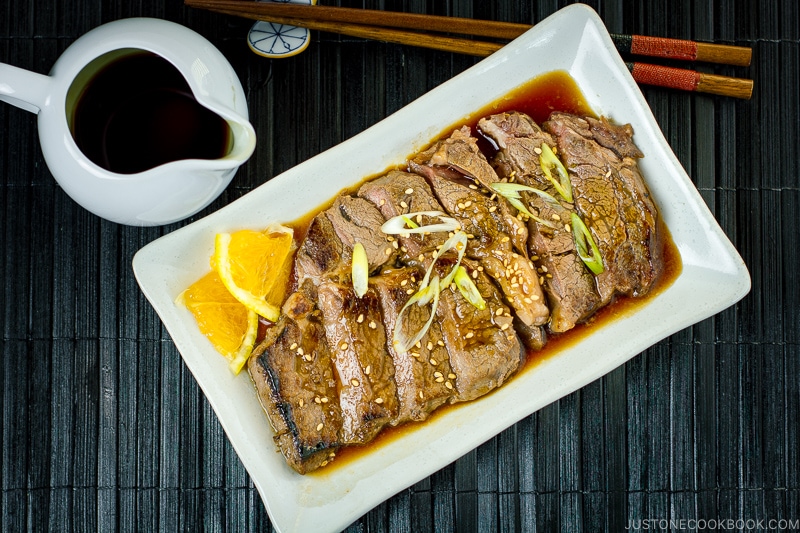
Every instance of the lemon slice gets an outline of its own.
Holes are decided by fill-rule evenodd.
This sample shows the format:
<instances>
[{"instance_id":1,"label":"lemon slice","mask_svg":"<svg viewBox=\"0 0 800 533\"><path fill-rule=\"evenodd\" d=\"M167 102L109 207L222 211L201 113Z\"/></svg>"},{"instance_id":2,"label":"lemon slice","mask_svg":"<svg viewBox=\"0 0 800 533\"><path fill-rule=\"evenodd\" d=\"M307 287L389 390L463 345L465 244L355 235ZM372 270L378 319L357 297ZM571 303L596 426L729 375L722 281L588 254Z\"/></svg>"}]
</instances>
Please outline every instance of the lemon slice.
<instances>
[{"instance_id":1,"label":"lemon slice","mask_svg":"<svg viewBox=\"0 0 800 533\"><path fill-rule=\"evenodd\" d=\"M236 374L240 372L250 355L254 346L258 329L258 314L249 310L231 295L216 273L212 271L198 280L181 293L176 300L176 304L181 305L192 313L201 332L218 352L230 360L229 368Z\"/></svg>"},{"instance_id":2,"label":"lemon slice","mask_svg":"<svg viewBox=\"0 0 800 533\"><path fill-rule=\"evenodd\" d=\"M281 225L263 232L243 230L232 233L219 233L215 239L215 250L212 259L212 266L229 292L249 310L273 322L278 320L280 313L279 305L267 301L266 297L270 294L278 279L283 277L286 262L294 247L292 230Z\"/></svg>"}]
</instances>

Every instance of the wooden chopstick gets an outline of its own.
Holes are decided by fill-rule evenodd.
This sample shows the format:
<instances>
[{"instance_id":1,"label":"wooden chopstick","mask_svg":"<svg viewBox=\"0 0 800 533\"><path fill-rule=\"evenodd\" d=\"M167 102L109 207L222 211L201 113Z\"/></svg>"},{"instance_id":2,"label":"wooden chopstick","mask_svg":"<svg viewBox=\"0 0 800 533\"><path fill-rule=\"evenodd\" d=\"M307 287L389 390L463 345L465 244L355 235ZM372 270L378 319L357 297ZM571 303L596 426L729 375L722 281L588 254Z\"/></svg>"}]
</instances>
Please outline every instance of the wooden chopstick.
<instances>
[{"instance_id":1,"label":"wooden chopstick","mask_svg":"<svg viewBox=\"0 0 800 533\"><path fill-rule=\"evenodd\" d=\"M349 31L357 31L349 26L356 25L411 30L417 32L435 32L512 40L530 29L532 25L453 17L343 7L317 6L272 2L257 2L237 0L186 0L186 5L261 20L265 20L337 33L344 33L330 28L338 28ZM657 37L611 34L612 39L619 52L672 59L707 62L740 66L749 66L753 51L747 47ZM317 22L337 23L337 25L311 28L310 23L300 23L300 19L308 19ZM484 55L481 49L475 51L467 45L461 52L476 55ZM292 20L296 23L280 22L276 17L285 20ZM345 33L352 36L363 36Z\"/></svg>"},{"instance_id":2,"label":"wooden chopstick","mask_svg":"<svg viewBox=\"0 0 800 533\"><path fill-rule=\"evenodd\" d=\"M486 42L463 38L423 33L427 31L455 33L509 39L520 35L532 27L527 25L451 17L348 8L234 0L184 0L187 6L206 9L214 12L257 20L268 20L275 23L369 39L484 57L502 48L506 43ZM752 96L753 81L637 62L626 64L637 83L748 99ZM691 48L686 41L636 36L612 36L618 49L636 50L640 53L650 50L649 55L666 58L689 59ZM700 49L700 57L712 57L718 62L732 63L724 58L732 56L741 63L744 59L737 46L712 45L714 50L695 48L694 59ZM396 28L413 27L414 31ZM745 48L748 52L746 59L750 62L749 48Z\"/></svg>"}]
</instances>

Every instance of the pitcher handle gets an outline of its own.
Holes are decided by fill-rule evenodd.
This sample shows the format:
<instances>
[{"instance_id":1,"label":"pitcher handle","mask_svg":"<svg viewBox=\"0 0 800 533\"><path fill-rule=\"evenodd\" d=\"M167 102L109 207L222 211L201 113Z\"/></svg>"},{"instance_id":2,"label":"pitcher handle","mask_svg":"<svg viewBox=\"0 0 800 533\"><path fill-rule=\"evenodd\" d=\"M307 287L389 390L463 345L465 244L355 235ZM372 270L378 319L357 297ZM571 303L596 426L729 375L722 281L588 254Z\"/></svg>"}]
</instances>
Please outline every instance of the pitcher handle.
<instances>
[{"instance_id":1,"label":"pitcher handle","mask_svg":"<svg viewBox=\"0 0 800 533\"><path fill-rule=\"evenodd\" d=\"M8 64L0 63L0 99L24 110L37 114L46 104L52 77L22 69Z\"/></svg>"}]
</instances>

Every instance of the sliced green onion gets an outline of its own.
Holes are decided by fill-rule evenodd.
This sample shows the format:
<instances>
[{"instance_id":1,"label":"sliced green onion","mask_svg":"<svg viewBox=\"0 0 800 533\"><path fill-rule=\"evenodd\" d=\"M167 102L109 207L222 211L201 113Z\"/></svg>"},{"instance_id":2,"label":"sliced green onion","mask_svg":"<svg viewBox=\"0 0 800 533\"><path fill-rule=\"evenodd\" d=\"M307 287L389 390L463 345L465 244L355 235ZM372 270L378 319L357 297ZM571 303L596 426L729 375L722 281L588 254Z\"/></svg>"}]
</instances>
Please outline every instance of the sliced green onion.
<instances>
[{"instance_id":1,"label":"sliced green onion","mask_svg":"<svg viewBox=\"0 0 800 533\"><path fill-rule=\"evenodd\" d=\"M486 304L473 281L464 267L459 265L455 274L454 281L459 290L466 300L475 307L480 310L484 310L486 308Z\"/></svg>"},{"instance_id":2,"label":"sliced green onion","mask_svg":"<svg viewBox=\"0 0 800 533\"><path fill-rule=\"evenodd\" d=\"M566 201L572 203L573 201L572 187L567 170L551 149L546 143L542 143L541 148L542 152L539 157L539 162L544 173L547 178ZM558 181L551 175L551 169L554 169L559 176L560 181Z\"/></svg>"},{"instance_id":3,"label":"sliced green onion","mask_svg":"<svg viewBox=\"0 0 800 533\"><path fill-rule=\"evenodd\" d=\"M407 215L401 215L402 218L405 223L408 227L412 229L416 229L419 228L419 225L408 217Z\"/></svg>"},{"instance_id":4,"label":"sliced green onion","mask_svg":"<svg viewBox=\"0 0 800 533\"><path fill-rule=\"evenodd\" d=\"M422 339L429 329L434 319L438 305L440 292L440 284L438 276L434 276L429 286L424 287L415 293L404 306L399 313L393 335L393 346L398 353L405 353ZM428 320L420 330L411 338L405 335L402 325L405 311L412 305L426 298L432 298L433 302L431 307L430 316Z\"/></svg>"},{"instance_id":5,"label":"sliced green onion","mask_svg":"<svg viewBox=\"0 0 800 533\"><path fill-rule=\"evenodd\" d=\"M429 279L436 262L443 254L452 249L456 250L458 254L458 258L456 264L448 275L442 280L441 287L447 287L450 283L455 275L455 271L460 264L466 250L467 244L467 234L462 231L457 231L443 243L435 255L420 285L423 288L427 286Z\"/></svg>"},{"instance_id":6,"label":"sliced green onion","mask_svg":"<svg viewBox=\"0 0 800 533\"><path fill-rule=\"evenodd\" d=\"M515 183L509 183L497 182L490 185L497 193L506 198L511 205L530 218L541 224L556 230L556 227L554 224L535 215L522 203L519 191L523 190L536 193L546 201L555 205L559 205L556 199L551 195L545 192L535 188Z\"/></svg>"},{"instance_id":7,"label":"sliced green onion","mask_svg":"<svg viewBox=\"0 0 800 533\"><path fill-rule=\"evenodd\" d=\"M422 211L398 215L387 220L381 227L381 231L386 234L414 234L453 231L460 229L460 225L458 221L450 217L445 216L445 213L438 211ZM423 226L419 226L411 220L418 215L440 218L441 223Z\"/></svg>"},{"instance_id":8,"label":"sliced green onion","mask_svg":"<svg viewBox=\"0 0 800 533\"><path fill-rule=\"evenodd\" d=\"M553 196L546 192L536 188L517 183L499 182L491 183L491 187L499 194L507 198L521 198L518 191L524 191L531 192L536 194L549 203L555 205L559 205L557 200Z\"/></svg>"},{"instance_id":9,"label":"sliced green onion","mask_svg":"<svg viewBox=\"0 0 800 533\"><path fill-rule=\"evenodd\" d=\"M599 249L587 227L580 217L575 213L571 213L571 220L573 235L578 255L588 268L597 276L604 271L602 259ZM591 250L591 256L589 253L589 247Z\"/></svg>"},{"instance_id":10,"label":"sliced green onion","mask_svg":"<svg viewBox=\"0 0 800 533\"><path fill-rule=\"evenodd\" d=\"M353 287L357 296L360 298L367 292L368 287L369 265L365 249L361 242L356 242L353 248L351 270Z\"/></svg>"}]
</instances>

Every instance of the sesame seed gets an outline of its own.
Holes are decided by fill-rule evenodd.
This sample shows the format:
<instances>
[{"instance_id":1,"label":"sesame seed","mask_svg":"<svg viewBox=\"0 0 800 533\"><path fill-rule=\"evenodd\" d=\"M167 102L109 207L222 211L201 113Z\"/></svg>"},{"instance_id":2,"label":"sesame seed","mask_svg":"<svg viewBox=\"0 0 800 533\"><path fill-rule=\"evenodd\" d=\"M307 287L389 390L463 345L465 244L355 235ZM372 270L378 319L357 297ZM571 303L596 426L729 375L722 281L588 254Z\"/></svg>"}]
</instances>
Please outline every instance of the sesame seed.
<instances>
[{"instance_id":1,"label":"sesame seed","mask_svg":"<svg viewBox=\"0 0 800 533\"><path fill-rule=\"evenodd\" d=\"M405 201L401 201L399 205L404 209L405 209L409 206L408 205Z\"/></svg>"},{"instance_id":2,"label":"sesame seed","mask_svg":"<svg viewBox=\"0 0 800 533\"><path fill-rule=\"evenodd\" d=\"M609 178L610 177L612 172L610 168L605 175L606 178Z\"/></svg>"},{"instance_id":3,"label":"sesame seed","mask_svg":"<svg viewBox=\"0 0 800 533\"><path fill-rule=\"evenodd\" d=\"M456 377L456 375L452 373L449 373L448 376L449 379L455 379Z\"/></svg>"},{"instance_id":4,"label":"sesame seed","mask_svg":"<svg viewBox=\"0 0 800 533\"><path fill-rule=\"evenodd\" d=\"M328 403L329 399L326 397L322 397L321 400L322 403Z\"/></svg>"},{"instance_id":5,"label":"sesame seed","mask_svg":"<svg viewBox=\"0 0 800 533\"><path fill-rule=\"evenodd\" d=\"M539 284L542 285L544 284L544 276L540 276L539 279Z\"/></svg>"},{"instance_id":6,"label":"sesame seed","mask_svg":"<svg viewBox=\"0 0 800 533\"><path fill-rule=\"evenodd\" d=\"M540 155L542 152L541 148L535 146L534 151L537 155Z\"/></svg>"},{"instance_id":7,"label":"sesame seed","mask_svg":"<svg viewBox=\"0 0 800 533\"><path fill-rule=\"evenodd\" d=\"M297 354L301 356L304 354L304 350L302 348L298 348L297 350Z\"/></svg>"},{"instance_id":8,"label":"sesame seed","mask_svg":"<svg viewBox=\"0 0 800 533\"><path fill-rule=\"evenodd\" d=\"M419 358L420 356L420 354L416 352L409 352L409 355L415 358Z\"/></svg>"},{"instance_id":9,"label":"sesame seed","mask_svg":"<svg viewBox=\"0 0 800 533\"><path fill-rule=\"evenodd\" d=\"M496 206L492 206L489 208L489 212L492 213L494 213L496 211L497 207Z\"/></svg>"},{"instance_id":10,"label":"sesame seed","mask_svg":"<svg viewBox=\"0 0 800 533\"><path fill-rule=\"evenodd\" d=\"M429 340L426 346L429 351L433 349L433 343L430 341Z\"/></svg>"},{"instance_id":11,"label":"sesame seed","mask_svg":"<svg viewBox=\"0 0 800 533\"><path fill-rule=\"evenodd\" d=\"M360 385L360 383L358 379L353 378L350 382L352 386L356 387Z\"/></svg>"},{"instance_id":12,"label":"sesame seed","mask_svg":"<svg viewBox=\"0 0 800 533\"><path fill-rule=\"evenodd\" d=\"M564 225L565 231L570 232L571 230L571 228L569 224L566 224Z\"/></svg>"},{"instance_id":13,"label":"sesame seed","mask_svg":"<svg viewBox=\"0 0 800 533\"><path fill-rule=\"evenodd\" d=\"M517 229L517 233L518 235L523 233L525 228L521 227Z\"/></svg>"},{"instance_id":14,"label":"sesame seed","mask_svg":"<svg viewBox=\"0 0 800 533\"><path fill-rule=\"evenodd\" d=\"M396 241L395 240L392 244L392 245L394 249L398 249L399 247L399 243Z\"/></svg>"},{"instance_id":15,"label":"sesame seed","mask_svg":"<svg viewBox=\"0 0 800 533\"><path fill-rule=\"evenodd\" d=\"M339 347L341 351L342 350L347 350L348 346L348 343L344 342L342 342Z\"/></svg>"},{"instance_id":16,"label":"sesame seed","mask_svg":"<svg viewBox=\"0 0 800 533\"><path fill-rule=\"evenodd\" d=\"M402 281L401 279L400 286L404 286L407 285L408 281L409 280L404 279Z\"/></svg>"},{"instance_id":17,"label":"sesame seed","mask_svg":"<svg viewBox=\"0 0 800 533\"><path fill-rule=\"evenodd\" d=\"M510 326L508 323L506 323L502 325L500 329L503 331L507 330Z\"/></svg>"},{"instance_id":18,"label":"sesame seed","mask_svg":"<svg viewBox=\"0 0 800 533\"><path fill-rule=\"evenodd\" d=\"M437 345L442 346L444 346L444 342L442 340L438 340L440 341L437 341Z\"/></svg>"},{"instance_id":19,"label":"sesame seed","mask_svg":"<svg viewBox=\"0 0 800 533\"><path fill-rule=\"evenodd\" d=\"M297 349L298 346L297 343L292 343L291 347L290 345L290 350L294 350Z\"/></svg>"},{"instance_id":20,"label":"sesame seed","mask_svg":"<svg viewBox=\"0 0 800 533\"><path fill-rule=\"evenodd\" d=\"M422 391L420 389L419 393L419 397L420 399L424 399L424 395Z\"/></svg>"},{"instance_id":21,"label":"sesame seed","mask_svg":"<svg viewBox=\"0 0 800 533\"><path fill-rule=\"evenodd\" d=\"M498 308L497 310L496 308L495 315L497 316L501 316L503 314L503 310L502 308Z\"/></svg>"},{"instance_id":22,"label":"sesame seed","mask_svg":"<svg viewBox=\"0 0 800 533\"><path fill-rule=\"evenodd\" d=\"M472 201L468 201L464 203L464 207L467 208L471 207L473 203Z\"/></svg>"},{"instance_id":23,"label":"sesame seed","mask_svg":"<svg viewBox=\"0 0 800 533\"><path fill-rule=\"evenodd\" d=\"M380 404L382 404L384 402L383 398L379 398L381 397L375 399L375 403Z\"/></svg>"},{"instance_id":24,"label":"sesame seed","mask_svg":"<svg viewBox=\"0 0 800 533\"><path fill-rule=\"evenodd\" d=\"M440 372L437 371L433 374L435 378L443 377L443 374Z\"/></svg>"},{"instance_id":25,"label":"sesame seed","mask_svg":"<svg viewBox=\"0 0 800 533\"><path fill-rule=\"evenodd\" d=\"M560 216L558 214L554 213L551 216L552 219L557 221L561 220Z\"/></svg>"},{"instance_id":26,"label":"sesame seed","mask_svg":"<svg viewBox=\"0 0 800 533\"><path fill-rule=\"evenodd\" d=\"M412 295L414 292L414 290L410 288L406 290L406 292L408 295Z\"/></svg>"},{"instance_id":27,"label":"sesame seed","mask_svg":"<svg viewBox=\"0 0 800 533\"><path fill-rule=\"evenodd\" d=\"M357 323L363 323L364 318L364 314L362 313L358 315L357 319Z\"/></svg>"},{"instance_id":28,"label":"sesame seed","mask_svg":"<svg viewBox=\"0 0 800 533\"><path fill-rule=\"evenodd\" d=\"M321 404L321 400L319 396L318 396L314 398L315 403L320 404Z\"/></svg>"},{"instance_id":29,"label":"sesame seed","mask_svg":"<svg viewBox=\"0 0 800 533\"><path fill-rule=\"evenodd\" d=\"M446 381L445 383L445 387L451 390L453 389L453 386L451 382L450 381Z\"/></svg>"},{"instance_id":30,"label":"sesame seed","mask_svg":"<svg viewBox=\"0 0 800 533\"><path fill-rule=\"evenodd\" d=\"M517 288L519 287L519 283L512 283L511 286L512 290L513 288Z\"/></svg>"},{"instance_id":31,"label":"sesame seed","mask_svg":"<svg viewBox=\"0 0 800 533\"><path fill-rule=\"evenodd\" d=\"M364 370L365 375L369 375L371 371L371 365L368 365Z\"/></svg>"},{"instance_id":32,"label":"sesame seed","mask_svg":"<svg viewBox=\"0 0 800 533\"><path fill-rule=\"evenodd\" d=\"M408 251L408 250L405 246L401 246L400 249L403 253L407 253Z\"/></svg>"},{"instance_id":33,"label":"sesame seed","mask_svg":"<svg viewBox=\"0 0 800 533\"><path fill-rule=\"evenodd\" d=\"M324 426L323 423L319 423L316 428L318 432L322 430Z\"/></svg>"},{"instance_id":34,"label":"sesame seed","mask_svg":"<svg viewBox=\"0 0 800 533\"><path fill-rule=\"evenodd\" d=\"M299 406L302 407L304 406L304 400L301 398L298 403L299 403Z\"/></svg>"},{"instance_id":35,"label":"sesame seed","mask_svg":"<svg viewBox=\"0 0 800 533\"><path fill-rule=\"evenodd\" d=\"M392 248L386 248L384 253L388 256L391 255L392 251Z\"/></svg>"},{"instance_id":36,"label":"sesame seed","mask_svg":"<svg viewBox=\"0 0 800 533\"><path fill-rule=\"evenodd\" d=\"M465 204L463 202L459 202L458 204L457 202L457 207L461 210L463 210L465 208Z\"/></svg>"},{"instance_id":37,"label":"sesame seed","mask_svg":"<svg viewBox=\"0 0 800 533\"><path fill-rule=\"evenodd\" d=\"M529 304L533 303L532 302L531 298L527 297L526 297L523 299L525 303Z\"/></svg>"},{"instance_id":38,"label":"sesame seed","mask_svg":"<svg viewBox=\"0 0 800 533\"><path fill-rule=\"evenodd\" d=\"M538 301L540 299L539 295L532 295L532 299L535 301Z\"/></svg>"},{"instance_id":39,"label":"sesame seed","mask_svg":"<svg viewBox=\"0 0 800 533\"><path fill-rule=\"evenodd\" d=\"M424 262L424 254L420 254L418 258L418 260L422 262L423 260Z\"/></svg>"},{"instance_id":40,"label":"sesame seed","mask_svg":"<svg viewBox=\"0 0 800 533\"><path fill-rule=\"evenodd\" d=\"M435 378L435 380L437 383L441 383L445 381L444 377L442 376Z\"/></svg>"},{"instance_id":41,"label":"sesame seed","mask_svg":"<svg viewBox=\"0 0 800 533\"><path fill-rule=\"evenodd\" d=\"M430 364L434 366L438 365L438 361L433 358L432 357L429 361Z\"/></svg>"},{"instance_id":42,"label":"sesame seed","mask_svg":"<svg viewBox=\"0 0 800 533\"><path fill-rule=\"evenodd\" d=\"M475 185L470 183L469 188L473 190L477 190L479 188Z\"/></svg>"},{"instance_id":43,"label":"sesame seed","mask_svg":"<svg viewBox=\"0 0 800 533\"><path fill-rule=\"evenodd\" d=\"M469 332L464 336L468 339L474 337L474 333L473 332Z\"/></svg>"},{"instance_id":44,"label":"sesame seed","mask_svg":"<svg viewBox=\"0 0 800 533\"><path fill-rule=\"evenodd\" d=\"M370 321L370 323L368 324L371 329L376 329L377 325L376 324L374 321Z\"/></svg>"},{"instance_id":45,"label":"sesame seed","mask_svg":"<svg viewBox=\"0 0 800 533\"><path fill-rule=\"evenodd\" d=\"M479 275L478 271L474 269L471 275L473 279L477 279Z\"/></svg>"},{"instance_id":46,"label":"sesame seed","mask_svg":"<svg viewBox=\"0 0 800 533\"><path fill-rule=\"evenodd\" d=\"M309 362L312 361L312 356L310 354L306 354L304 357L305 360Z\"/></svg>"},{"instance_id":47,"label":"sesame seed","mask_svg":"<svg viewBox=\"0 0 800 533\"><path fill-rule=\"evenodd\" d=\"M502 243L508 242L510 241L510 237L506 236L504 236L501 240Z\"/></svg>"},{"instance_id":48,"label":"sesame seed","mask_svg":"<svg viewBox=\"0 0 800 533\"><path fill-rule=\"evenodd\" d=\"M379 203L380 207L381 206L385 205L386 202L385 199L381 199Z\"/></svg>"}]
</instances>

